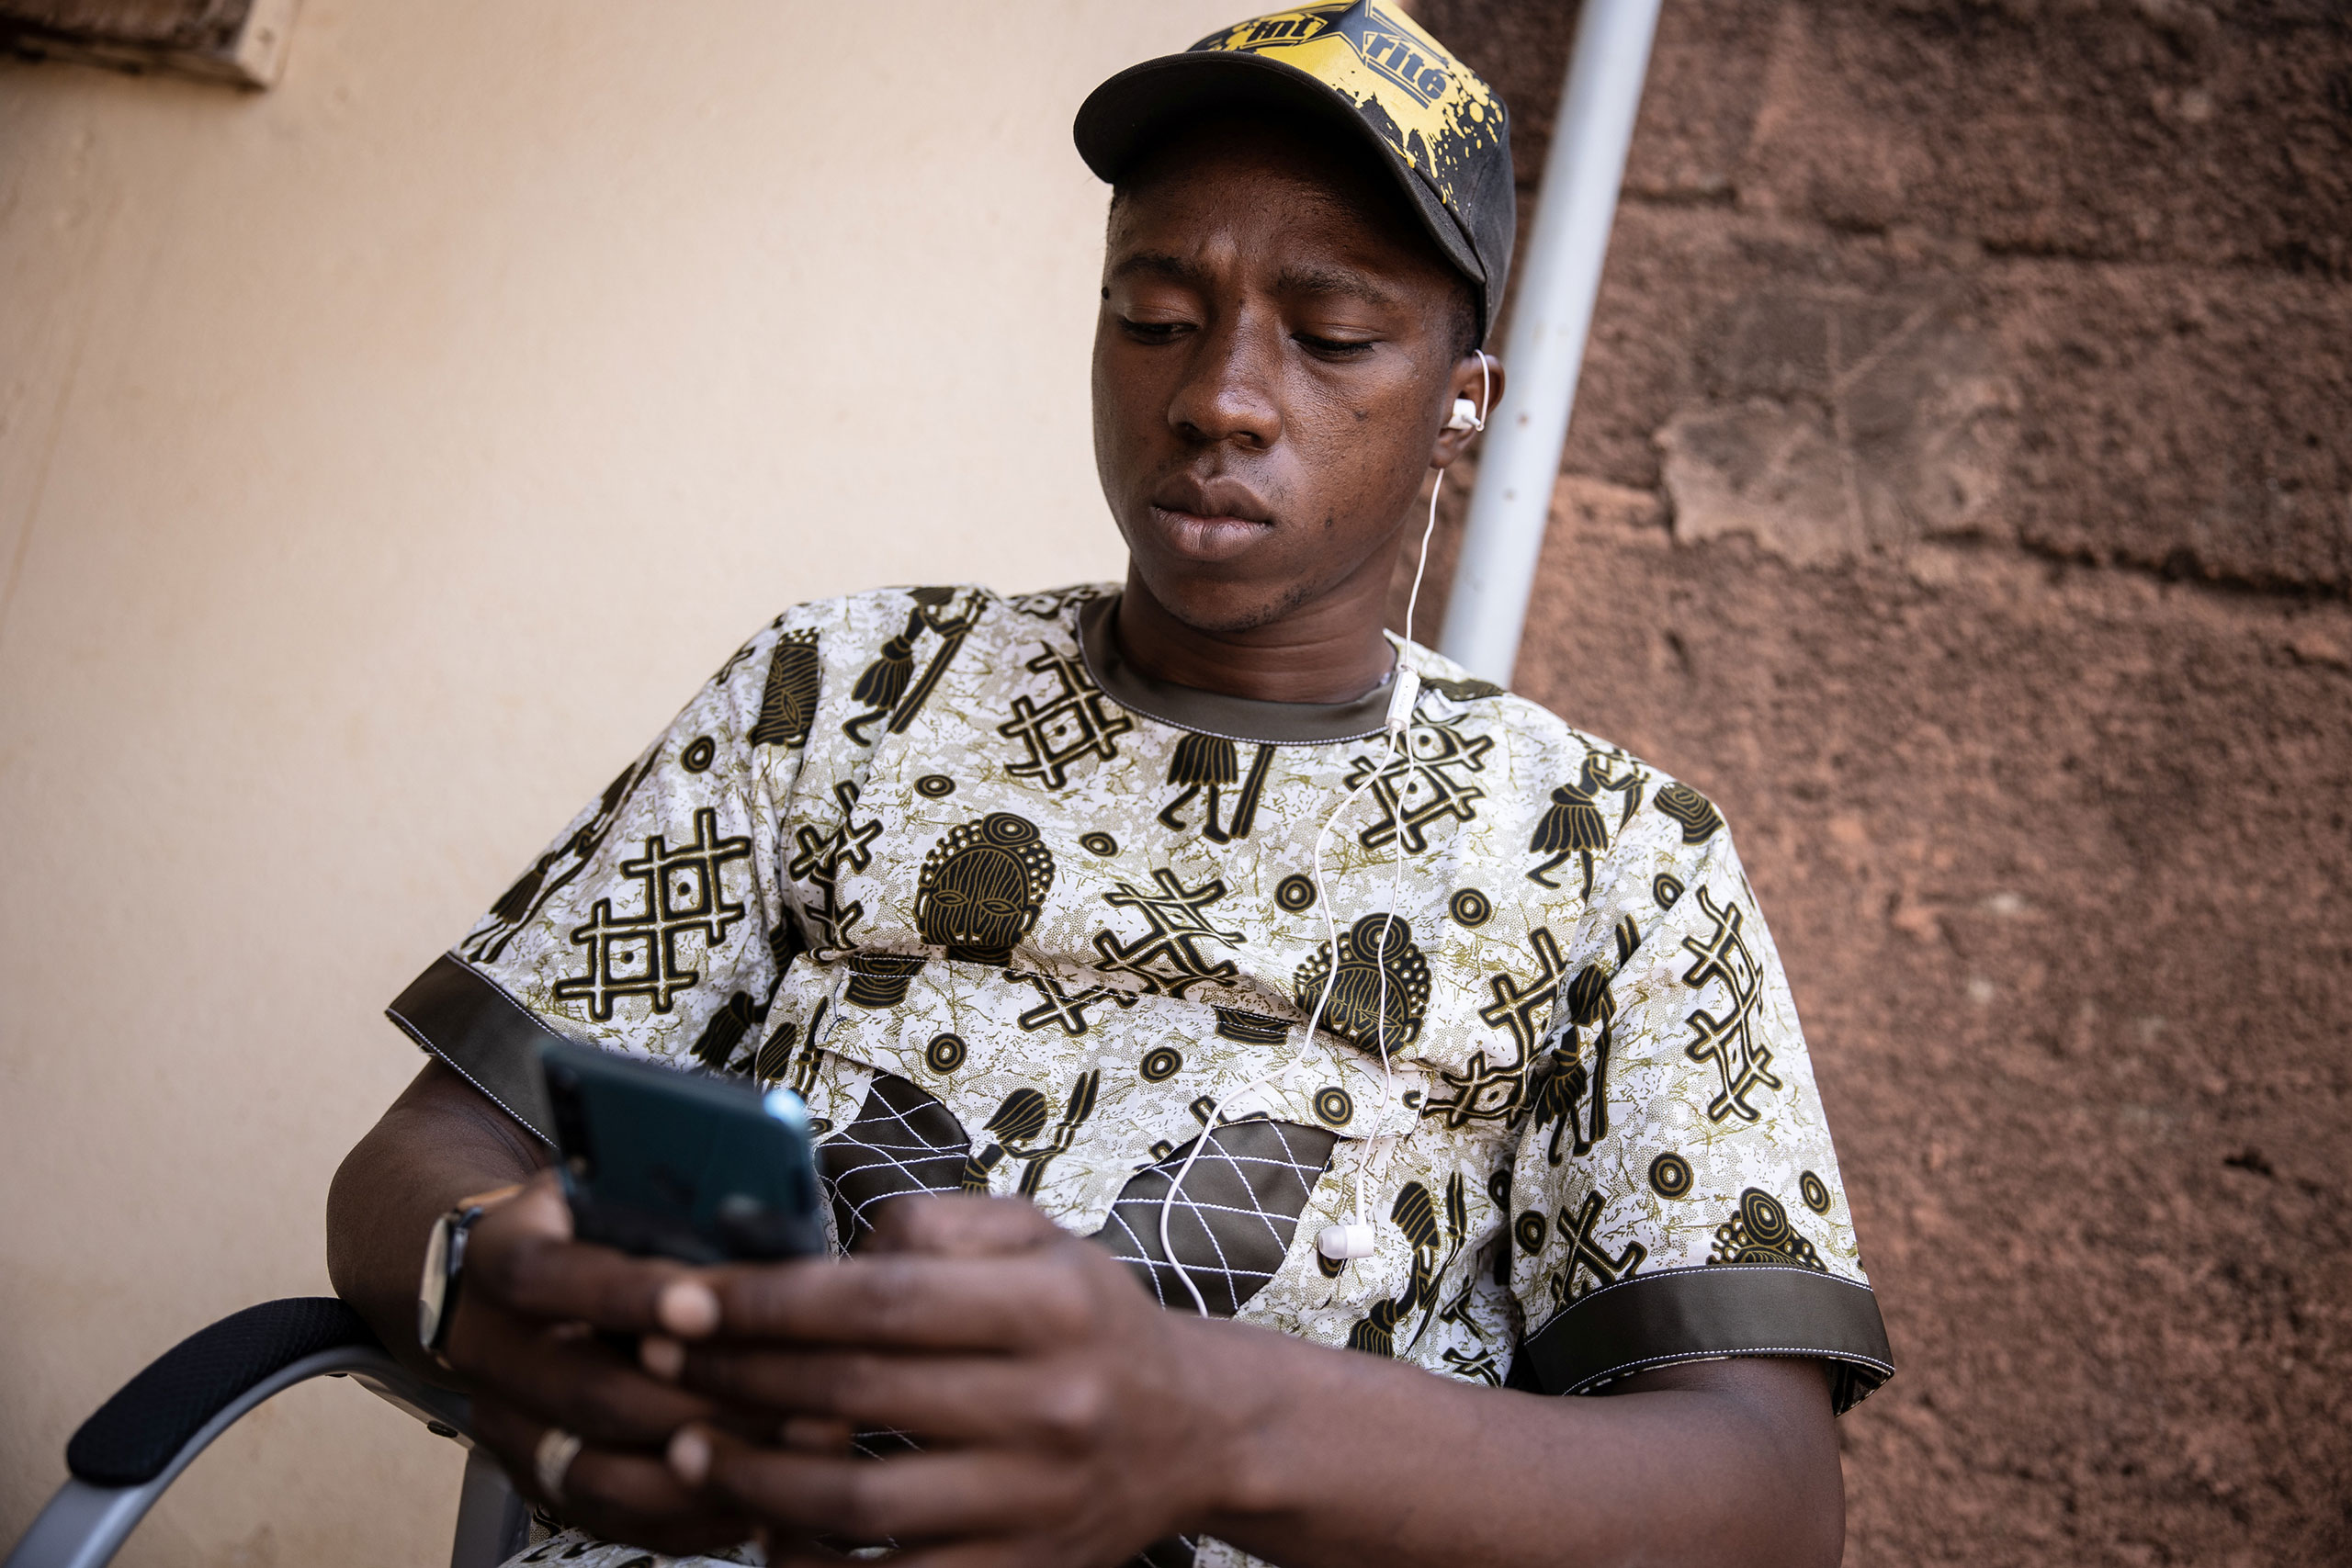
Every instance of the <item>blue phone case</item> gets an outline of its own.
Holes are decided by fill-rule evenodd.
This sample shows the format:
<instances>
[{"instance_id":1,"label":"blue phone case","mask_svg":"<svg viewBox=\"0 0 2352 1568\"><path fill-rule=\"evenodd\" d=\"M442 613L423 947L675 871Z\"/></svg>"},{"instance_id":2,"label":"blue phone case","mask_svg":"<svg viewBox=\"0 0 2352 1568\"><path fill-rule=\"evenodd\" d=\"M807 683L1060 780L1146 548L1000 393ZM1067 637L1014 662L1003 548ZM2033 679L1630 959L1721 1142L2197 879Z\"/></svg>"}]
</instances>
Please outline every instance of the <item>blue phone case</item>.
<instances>
[{"instance_id":1,"label":"blue phone case","mask_svg":"<svg viewBox=\"0 0 2352 1568\"><path fill-rule=\"evenodd\" d=\"M570 1043L549 1043L538 1053L562 1156L561 1173L577 1237L639 1255L659 1255L697 1264L811 1256L827 1249L806 1108L788 1089L762 1092L741 1079L663 1066Z\"/></svg>"}]
</instances>

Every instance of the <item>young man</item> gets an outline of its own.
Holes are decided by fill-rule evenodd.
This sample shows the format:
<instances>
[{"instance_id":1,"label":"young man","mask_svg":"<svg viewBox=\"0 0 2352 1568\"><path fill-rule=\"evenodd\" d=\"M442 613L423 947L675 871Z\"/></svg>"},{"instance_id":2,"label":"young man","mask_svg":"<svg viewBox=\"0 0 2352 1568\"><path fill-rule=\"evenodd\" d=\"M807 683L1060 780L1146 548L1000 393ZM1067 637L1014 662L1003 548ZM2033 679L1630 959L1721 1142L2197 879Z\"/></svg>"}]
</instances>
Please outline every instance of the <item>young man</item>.
<instances>
[{"instance_id":1,"label":"young man","mask_svg":"<svg viewBox=\"0 0 2352 1568\"><path fill-rule=\"evenodd\" d=\"M330 1204L334 1277L386 1337L471 1389L481 1436L547 1509L583 1531L529 1557L644 1562L599 1540L690 1552L760 1540L771 1563L887 1540L910 1563L946 1564L1835 1562L1843 1526L1834 1416L1891 1371L1786 984L1719 815L1700 793L1382 630L1392 570L1425 473L1454 461L1503 383L1487 353L1510 246L1512 186L1502 105L1405 17L1360 3L1261 17L1106 82L1079 114L1080 150L1114 187L1093 378L1097 463L1132 558L1125 584L1005 598L977 587L894 589L790 610L755 637L390 1011L435 1058L344 1166ZM574 1244L552 1179L531 1051L554 1034L790 1085L815 1116L842 1260L697 1270ZM415 1280L437 1216L470 1235L430 1349L416 1343Z\"/></svg>"}]
</instances>

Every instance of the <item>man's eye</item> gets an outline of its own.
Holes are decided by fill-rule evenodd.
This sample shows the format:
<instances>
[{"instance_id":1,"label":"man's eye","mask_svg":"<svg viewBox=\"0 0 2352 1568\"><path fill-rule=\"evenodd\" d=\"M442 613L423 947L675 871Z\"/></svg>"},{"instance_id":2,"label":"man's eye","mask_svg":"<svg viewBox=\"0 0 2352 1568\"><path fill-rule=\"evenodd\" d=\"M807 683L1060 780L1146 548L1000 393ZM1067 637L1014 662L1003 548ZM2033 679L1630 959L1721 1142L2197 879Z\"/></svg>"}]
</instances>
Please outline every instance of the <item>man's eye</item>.
<instances>
[{"instance_id":1,"label":"man's eye","mask_svg":"<svg viewBox=\"0 0 2352 1568\"><path fill-rule=\"evenodd\" d=\"M1153 321L1122 318L1124 329L1131 336L1142 342L1157 343L1169 341L1188 329L1188 323L1178 321Z\"/></svg>"},{"instance_id":2,"label":"man's eye","mask_svg":"<svg viewBox=\"0 0 2352 1568\"><path fill-rule=\"evenodd\" d=\"M1305 333L1294 333L1294 340L1317 356L1340 359L1359 356L1375 347L1375 340L1351 340L1329 338Z\"/></svg>"}]
</instances>

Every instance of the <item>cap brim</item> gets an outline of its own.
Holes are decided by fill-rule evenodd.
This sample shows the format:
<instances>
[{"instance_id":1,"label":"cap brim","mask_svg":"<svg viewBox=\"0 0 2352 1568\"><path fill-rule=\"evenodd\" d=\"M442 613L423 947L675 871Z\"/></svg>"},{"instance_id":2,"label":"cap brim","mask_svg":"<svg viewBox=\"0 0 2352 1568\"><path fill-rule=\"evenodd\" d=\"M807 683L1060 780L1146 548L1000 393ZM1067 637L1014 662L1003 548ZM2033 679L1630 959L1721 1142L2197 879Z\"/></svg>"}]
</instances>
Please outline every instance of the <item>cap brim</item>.
<instances>
[{"instance_id":1,"label":"cap brim","mask_svg":"<svg viewBox=\"0 0 2352 1568\"><path fill-rule=\"evenodd\" d=\"M1428 181L1380 136L1344 96L1303 70L1256 54L1226 51L1206 51L1156 58L1122 71L1091 92L1079 109L1072 130L1078 150L1091 170L1106 182L1115 182L1169 118L1182 111L1227 107L1265 107L1292 110L1330 125L1369 150L1390 175L1430 239L1477 290L1482 341L1492 316L1487 274L1468 236Z\"/></svg>"}]
</instances>

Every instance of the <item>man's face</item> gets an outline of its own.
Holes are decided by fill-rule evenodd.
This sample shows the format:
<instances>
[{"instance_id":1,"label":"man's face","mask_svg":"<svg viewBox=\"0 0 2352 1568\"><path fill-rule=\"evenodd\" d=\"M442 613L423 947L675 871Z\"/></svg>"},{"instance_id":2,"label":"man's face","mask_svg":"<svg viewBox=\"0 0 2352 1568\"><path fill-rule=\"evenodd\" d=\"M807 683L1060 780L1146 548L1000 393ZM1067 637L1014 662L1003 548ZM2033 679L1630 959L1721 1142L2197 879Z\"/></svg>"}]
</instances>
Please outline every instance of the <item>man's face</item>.
<instances>
[{"instance_id":1,"label":"man's face","mask_svg":"<svg viewBox=\"0 0 2352 1568\"><path fill-rule=\"evenodd\" d=\"M1449 461L1460 442L1441 435L1461 364L1462 285L1376 171L1274 123L1228 119L1170 142L1123 189L1112 210L1092 378L1096 458L1102 482L1144 587L1180 621L1206 632L1238 632L1268 625L1335 594L1388 583L1399 526L1433 458Z\"/></svg>"}]
</instances>

